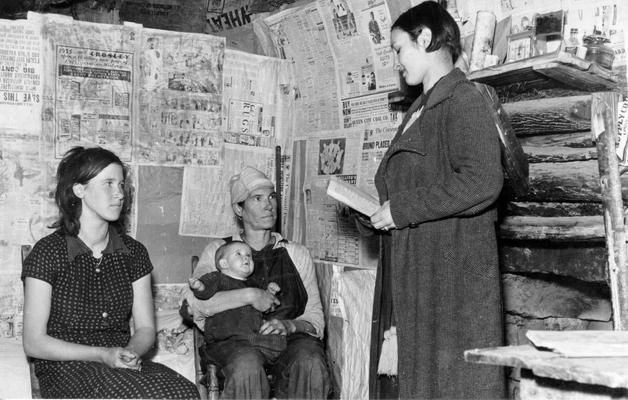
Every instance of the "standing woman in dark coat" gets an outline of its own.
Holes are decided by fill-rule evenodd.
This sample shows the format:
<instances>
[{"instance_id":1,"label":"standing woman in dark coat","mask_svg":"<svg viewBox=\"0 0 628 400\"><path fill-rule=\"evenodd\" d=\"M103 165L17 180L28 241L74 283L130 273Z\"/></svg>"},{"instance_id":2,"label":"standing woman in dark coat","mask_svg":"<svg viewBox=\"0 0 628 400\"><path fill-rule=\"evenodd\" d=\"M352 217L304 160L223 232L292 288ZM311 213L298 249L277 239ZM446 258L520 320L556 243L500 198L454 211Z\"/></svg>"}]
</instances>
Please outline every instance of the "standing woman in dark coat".
<instances>
[{"instance_id":1,"label":"standing woman in dark coat","mask_svg":"<svg viewBox=\"0 0 628 400\"><path fill-rule=\"evenodd\" d=\"M398 363L399 397L403 399L431 398L490 399L505 397L504 373L500 368L466 363L463 358L464 349L502 345L503 335L501 293L495 229L496 215L495 202L501 191L503 181L498 131L491 120L489 104L454 64L461 51L459 30L453 19L439 3L428 1L411 8L400 16L392 26L391 45L397 56L396 68L401 71L408 85L423 84L423 93L410 107L376 173L375 182L382 206L371 218L372 227L386 232L384 242L391 246L382 249L384 262L378 272L379 286L384 288L384 295L392 298L392 312L397 330L399 354ZM385 288L394 288L391 296Z\"/></svg>"}]
</instances>

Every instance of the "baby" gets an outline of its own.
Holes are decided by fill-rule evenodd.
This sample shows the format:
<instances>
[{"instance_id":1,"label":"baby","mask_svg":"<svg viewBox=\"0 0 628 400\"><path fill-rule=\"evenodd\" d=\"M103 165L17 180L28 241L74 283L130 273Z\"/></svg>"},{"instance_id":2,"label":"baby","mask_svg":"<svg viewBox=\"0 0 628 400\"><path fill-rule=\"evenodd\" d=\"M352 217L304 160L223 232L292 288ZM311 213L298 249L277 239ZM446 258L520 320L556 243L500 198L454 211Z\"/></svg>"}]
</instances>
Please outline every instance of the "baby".
<instances>
[{"instance_id":1,"label":"baby","mask_svg":"<svg viewBox=\"0 0 628 400\"><path fill-rule=\"evenodd\" d=\"M275 334L263 335L259 333L260 328L264 321L262 313L251 306L246 306L227 310L206 318L204 328L204 337L207 344L222 342L220 347L222 352L232 348L237 351L239 341L244 341L260 350L265 357L267 362L274 362L287 345L285 335ZM203 300L209 299L218 292L245 288L254 286L247 283L247 278L253 273L254 267L251 248L245 243L241 241L231 241L220 246L217 250L215 256L215 263L217 270L203 275L198 279L190 278L189 283L190 287L196 298ZM280 291L280 287L272 281L266 289L274 295ZM210 352L215 346L207 346Z\"/></svg>"}]
</instances>

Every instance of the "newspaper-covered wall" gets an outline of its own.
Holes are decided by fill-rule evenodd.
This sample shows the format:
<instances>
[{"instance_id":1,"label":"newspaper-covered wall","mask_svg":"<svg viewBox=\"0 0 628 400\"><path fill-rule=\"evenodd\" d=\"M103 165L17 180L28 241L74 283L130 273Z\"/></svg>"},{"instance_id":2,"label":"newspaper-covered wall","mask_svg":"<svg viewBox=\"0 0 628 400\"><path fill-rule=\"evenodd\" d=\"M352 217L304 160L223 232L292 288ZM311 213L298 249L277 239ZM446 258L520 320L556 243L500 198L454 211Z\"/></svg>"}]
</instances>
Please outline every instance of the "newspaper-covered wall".
<instances>
[{"instance_id":1,"label":"newspaper-covered wall","mask_svg":"<svg viewBox=\"0 0 628 400\"><path fill-rule=\"evenodd\" d=\"M388 94L400 88L399 74L393 70L394 55L390 47L391 15L386 1L348 0L319 0L297 6L256 21L258 35L268 54L275 54L291 62L297 73L298 96L296 106L298 132L294 133L292 163L290 182L292 192L287 193L285 231L290 238L305 241L316 259L372 267L377 263L368 249L371 245L358 235L348 212L327 196L325 191L329 176L337 175L374 193L373 176L379 162L400 120L400 113L389 110ZM371 138L361 154L363 137Z\"/></svg>"},{"instance_id":2,"label":"newspaper-covered wall","mask_svg":"<svg viewBox=\"0 0 628 400\"><path fill-rule=\"evenodd\" d=\"M60 158L70 147L98 145L110 149L120 156L123 161L131 161L133 137L133 111L135 51L140 32L140 25L119 26L75 21L69 17L51 14L39 14L29 13L29 20L41 24L43 44L43 100L42 123L42 156L47 159Z\"/></svg>"},{"instance_id":3,"label":"newspaper-covered wall","mask_svg":"<svg viewBox=\"0 0 628 400\"><path fill-rule=\"evenodd\" d=\"M305 169L308 173L303 188L305 195L306 225L306 243L315 259L353 265L359 265L361 260L359 233L350 218L348 209L342 208L338 202L326 195L326 190L330 176L336 176L346 181L354 183L357 178L359 162L359 153L351 150L359 147L360 131L356 130L351 132L327 131L308 137L305 164Z\"/></svg>"},{"instance_id":4,"label":"newspaper-covered wall","mask_svg":"<svg viewBox=\"0 0 628 400\"><path fill-rule=\"evenodd\" d=\"M19 137L38 138L41 132L41 126L39 119L41 114L42 94L42 74L41 43L38 25L22 20L11 21L3 19L0 29L0 128L4 138Z\"/></svg>"},{"instance_id":5,"label":"newspaper-covered wall","mask_svg":"<svg viewBox=\"0 0 628 400\"><path fill-rule=\"evenodd\" d=\"M269 28L275 46L280 57L294 63L298 76L298 84L301 107L297 117L296 123L304 133L318 130L339 128L341 115L338 107L340 95L335 76L335 67L334 60L324 25L324 18L318 9L316 1L302 7L288 9L268 17L265 21Z\"/></svg>"},{"instance_id":6,"label":"newspaper-covered wall","mask_svg":"<svg viewBox=\"0 0 628 400\"><path fill-rule=\"evenodd\" d=\"M303 217L295 210L292 217L298 220L298 224L305 226L297 229L303 229L306 243L314 259L345 265L373 268L377 265L377 243L375 238L364 238L360 236L349 209L327 195L326 191L330 177L334 176L352 184L358 184L358 176L365 176L373 167L362 151L365 134L364 129L342 130L322 131L298 141L298 148L294 152L293 185L301 189L303 194L294 198L294 208L303 207L304 211ZM372 192L375 190L364 188Z\"/></svg>"},{"instance_id":7,"label":"newspaper-covered wall","mask_svg":"<svg viewBox=\"0 0 628 400\"><path fill-rule=\"evenodd\" d=\"M122 26L84 22L60 15L28 13L28 21L39 27L42 44L41 48L42 68L42 107L39 118L41 129L39 158L48 165L40 171L45 171L44 186L48 191L46 206L38 217L45 222L40 225L46 227L57 217L57 210L52 196L55 186L56 166L65 152L75 146L100 146L115 152L127 166L127 196L135 199L137 168L132 162L135 131L133 122L136 114L134 105L136 78L137 47L142 27L133 23ZM137 204L132 204L126 217L127 233L134 236L136 231L136 220ZM33 236L33 243L50 230L41 228L39 237Z\"/></svg>"},{"instance_id":8,"label":"newspaper-covered wall","mask_svg":"<svg viewBox=\"0 0 628 400\"><path fill-rule=\"evenodd\" d=\"M256 55L234 50L227 50L224 64L223 117L223 130L225 142L231 143L272 148L277 145L285 148L288 139L295 129L294 118L297 90L295 72L292 64L285 60Z\"/></svg>"},{"instance_id":9,"label":"newspaper-covered wall","mask_svg":"<svg viewBox=\"0 0 628 400\"><path fill-rule=\"evenodd\" d=\"M135 148L135 159L138 163L164 165L219 165L222 160L223 143L222 138L222 104L224 49L225 39L203 34L170 32L150 29L143 29L141 37L137 104L139 112L137 120L137 144Z\"/></svg>"},{"instance_id":10,"label":"newspaper-covered wall","mask_svg":"<svg viewBox=\"0 0 628 400\"><path fill-rule=\"evenodd\" d=\"M221 168L201 167L185 167L182 188L181 213L179 233L185 235L207 237L223 237L231 235L238 231L230 201L229 178L243 169L247 165L254 167L265 173L274 182L275 158L274 149L262 147L225 144L225 151L224 162Z\"/></svg>"},{"instance_id":11,"label":"newspaper-covered wall","mask_svg":"<svg viewBox=\"0 0 628 400\"><path fill-rule=\"evenodd\" d=\"M229 176L248 164L256 166L274 178L274 144L285 140L285 132L293 128L287 115L295 96L288 63L280 60L274 65L274 92L269 95L268 71L257 71L264 84L257 84L256 100L264 104L264 117L258 126L272 128L272 138L267 147L232 145L225 150L222 126L224 39L202 34L186 34L146 29L137 24L112 25L83 22L62 15L29 13L28 21L0 21L0 156L0 304L0 326L7 327L2 335L21 335L21 317L23 301L20 246L33 243L52 231L47 227L58 217L54 202L55 174L59 160L68 149L75 146L101 146L116 152L127 165L128 197L131 201L127 232L135 237L137 212L138 166L143 164L205 167L207 171L213 171L228 157L217 186L226 194L223 176ZM233 222L232 216L210 214L197 225L191 223L208 208L183 207L189 217L183 221L192 233L222 235Z\"/></svg>"},{"instance_id":12,"label":"newspaper-covered wall","mask_svg":"<svg viewBox=\"0 0 628 400\"><path fill-rule=\"evenodd\" d=\"M386 1L350 0L320 0L283 11L256 22L264 25L256 30L267 54L275 54L294 63L298 76L298 83L300 94L300 117L296 124L302 128L300 135L315 131L367 126L383 123L397 123L397 114L389 112L388 93L400 89L399 74L393 70L394 55L390 47L390 34L391 17Z\"/></svg>"},{"instance_id":13,"label":"newspaper-covered wall","mask_svg":"<svg viewBox=\"0 0 628 400\"><path fill-rule=\"evenodd\" d=\"M0 283L0 314L13 314L21 311L22 304L17 299L21 298L22 284L19 278L21 268L20 245L24 243L32 243L34 235L38 235L41 211L46 205L46 190L43 184L45 164L39 161L39 137L41 133L42 74L39 26L24 20L12 21L0 20Z\"/></svg>"},{"instance_id":14,"label":"newspaper-covered wall","mask_svg":"<svg viewBox=\"0 0 628 400\"><path fill-rule=\"evenodd\" d=\"M234 233L237 229L230 203L228 181L230 176L237 173L246 165L254 166L267 174L275 182L275 168L282 168L288 177L290 173L290 149L287 144L295 129L295 102L298 95L293 66L289 61L250 54L228 49L225 54L222 118L222 133L224 140L224 154L222 168L195 168L187 167L184 173L180 229L180 235L220 237ZM283 155L281 165L275 166L275 146L281 146ZM290 185L284 180L281 187L283 199ZM286 206L282 206L281 213L284 221Z\"/></svg>"}]
</instances>

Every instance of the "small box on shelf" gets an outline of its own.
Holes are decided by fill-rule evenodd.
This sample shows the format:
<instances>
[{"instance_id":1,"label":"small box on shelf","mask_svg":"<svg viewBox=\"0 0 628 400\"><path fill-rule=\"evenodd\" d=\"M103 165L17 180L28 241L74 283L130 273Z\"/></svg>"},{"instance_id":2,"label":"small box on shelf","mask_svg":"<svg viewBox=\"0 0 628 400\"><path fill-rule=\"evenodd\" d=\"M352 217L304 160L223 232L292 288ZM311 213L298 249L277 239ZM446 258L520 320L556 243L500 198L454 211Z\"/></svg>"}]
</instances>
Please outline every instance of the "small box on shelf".
<instances>
[{"instance_id":1,"label":"small box on shelf","mask_svg":"<svg viewBox=\"0 0 628 400\"><path fill-rule=\"evenodd\" d=\"M508 42L508 49L506 62L510 62L522 60L534 56L534 47L533 45L534 39L533 31L529 30L518 33L509 35Z\"/></svg>"},{"instance_id":2,"label":"small box on shelf","mask_svg":"<svg viewBox=\"0 0 628 400\"><path fill-rule=\"evenodd\" d=\"M560 51L563 40L563 31L565 14L564 10L560 10L552 12L537 15L535 18L534 31L534 55L541 55L553 53Z\"/></svg>"}]
</instances>

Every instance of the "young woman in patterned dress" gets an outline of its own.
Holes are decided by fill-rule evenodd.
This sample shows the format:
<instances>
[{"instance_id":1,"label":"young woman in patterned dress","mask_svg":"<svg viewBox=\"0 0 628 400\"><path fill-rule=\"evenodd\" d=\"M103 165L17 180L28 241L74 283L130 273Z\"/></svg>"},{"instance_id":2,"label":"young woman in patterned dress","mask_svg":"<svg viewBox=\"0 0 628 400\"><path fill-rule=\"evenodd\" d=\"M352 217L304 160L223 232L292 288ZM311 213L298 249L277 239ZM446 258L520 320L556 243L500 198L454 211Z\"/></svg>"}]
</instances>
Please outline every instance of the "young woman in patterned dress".
<instances>
[{"instance_id":1,"label":"young woman in patterned dress","mask_svg":"<svg viewBox=\"0 0 628 400\"><path fill-rule=\"evenodd\" d=\"M195 384L165 366L141 359L155 343L155 329L150 276L152 266L145 246L124 233L121 216L125 208L125 170L122 162L115 154L105 149L76 147L67 152L58 167L55 199L60 211L59 219L52 226L56 231L38 241L24 263L22 275L25 285L24 324L23 342L26 354L33 358L42 396L46 398L199 398ZM133 317L133 335L130 328L129 318Z\"/></svg>"}]
</instances>

